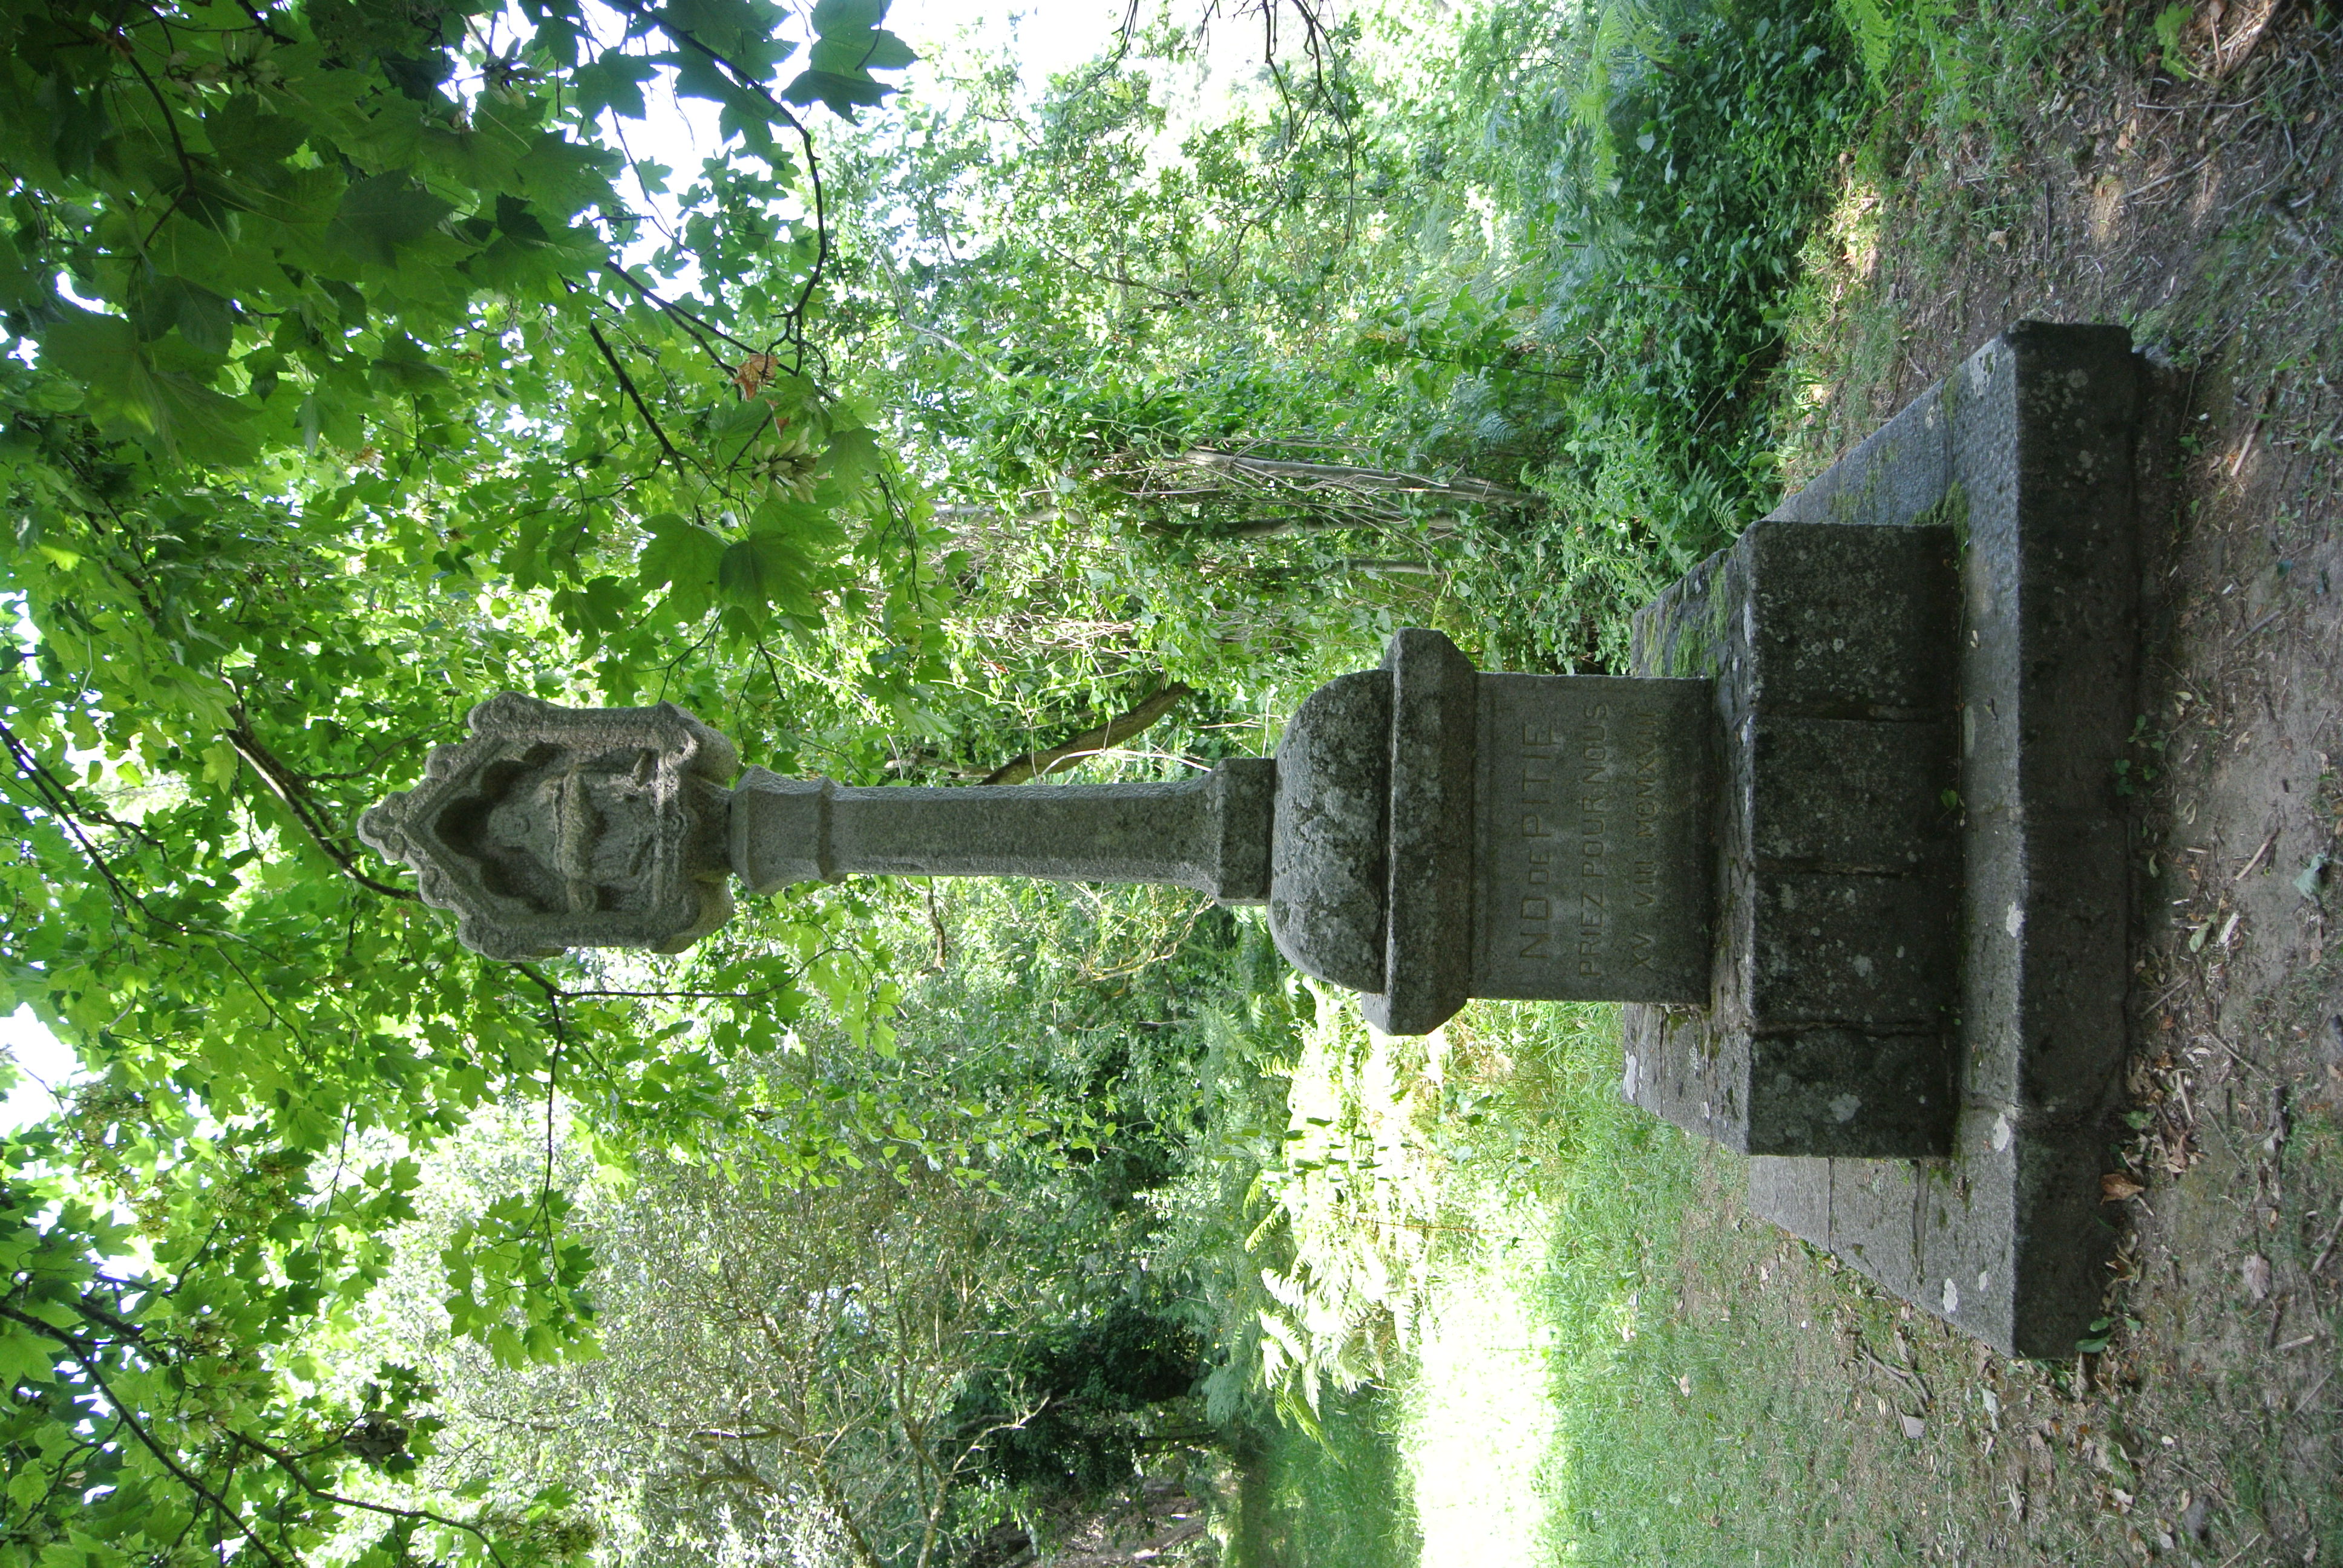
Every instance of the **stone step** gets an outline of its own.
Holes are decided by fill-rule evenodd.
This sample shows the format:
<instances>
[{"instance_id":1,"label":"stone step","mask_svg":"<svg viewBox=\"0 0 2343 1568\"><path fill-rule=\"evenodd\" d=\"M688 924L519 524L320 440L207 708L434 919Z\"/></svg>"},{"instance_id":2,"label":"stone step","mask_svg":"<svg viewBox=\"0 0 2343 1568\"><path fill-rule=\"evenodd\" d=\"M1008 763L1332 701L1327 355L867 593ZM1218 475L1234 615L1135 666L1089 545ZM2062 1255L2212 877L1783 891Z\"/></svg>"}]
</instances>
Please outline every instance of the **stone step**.
<instances>
[{"instance_id":1,"label":"stone step","mask_svg":"<svg viewBox=\"0 0 2343 1568\"><path fill-rule=\"evenodd\" d=\"M2136 471L2149 377L2121 328L2026 324L1994 340L1825 475L1639 615L1634 648L1639 673L1713 676L1726 750L1715 993L1707 1007L1627 1009L1624 1089L1635 1104L1751 1155L1751 1207L2009 1354L2067 1356L2098 1309L2110 1231L2099 1217L2097 1177L2121 1090L2129 913L2124 809L2114 786L2133 715L2137 661ZM1815 793L1816 757L1839 759Z\"/></svg>"}]
</instances>

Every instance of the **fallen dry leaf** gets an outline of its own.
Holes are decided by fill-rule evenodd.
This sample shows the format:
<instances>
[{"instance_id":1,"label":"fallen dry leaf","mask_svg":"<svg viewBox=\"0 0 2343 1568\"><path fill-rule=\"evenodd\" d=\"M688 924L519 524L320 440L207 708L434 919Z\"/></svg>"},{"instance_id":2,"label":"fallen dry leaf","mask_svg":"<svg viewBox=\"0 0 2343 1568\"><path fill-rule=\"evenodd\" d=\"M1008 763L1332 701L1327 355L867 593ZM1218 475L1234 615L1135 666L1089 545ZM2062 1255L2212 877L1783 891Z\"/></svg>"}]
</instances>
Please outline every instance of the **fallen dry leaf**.
<instances>
[{"instance_id":1,"label":"fallen dry leaf","mask_svg":"<svg viewBox=\"0 0 2343 1568\"><path fill-rule=\"evenodd\" d=\"M2100 1181L2104 1201L2121 1201L2136 1197L2146 1191L2144 1185L2122 1171L2103 1173Z\"/></svg>"},{"instance_id":2,"label":"fallen dry leaf","mask_svg":"<svg viewBox=\"0 0 2343 1568\"><path fill-rule=\"evenodd\" d=\"M2259 1302L2270 1294L2272 1277L2270 1265L2267 1258L2257 1252L2247 1256L2241 1264L2240 1271L2242 1281L2253 1302Z\"/></svg>"}]
</instances>

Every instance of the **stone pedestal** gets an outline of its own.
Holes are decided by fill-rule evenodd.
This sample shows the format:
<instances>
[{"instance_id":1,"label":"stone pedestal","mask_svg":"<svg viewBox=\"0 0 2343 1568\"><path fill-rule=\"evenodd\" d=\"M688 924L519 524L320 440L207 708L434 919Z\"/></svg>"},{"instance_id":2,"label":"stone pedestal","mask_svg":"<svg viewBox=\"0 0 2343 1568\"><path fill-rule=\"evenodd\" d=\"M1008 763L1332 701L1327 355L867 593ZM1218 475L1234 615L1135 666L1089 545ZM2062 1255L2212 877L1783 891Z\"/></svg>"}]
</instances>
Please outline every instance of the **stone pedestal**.
<instances>
[{"instance_id":1,"label":"stone pedestal","mask_svg":"<svg viewBox=\"0 0 2343 1568\"><path fill-rule=\"evenodd\" d=\"M1635 668L1706 676L1726 776L1715 815L1717 936L1709 1006L1676 1013L1633 1009L1627 1021L1628 1095L1641 1105L1745 1153L1926 1155L1947 1151L1952 1130L1958 804L1955 749L1956 539L1948 524L1818 524L1776 516L1754 524L1732 550L1702 565L1637 618Z\"/></svg>"},{"instance_id":2,"label":"stone pedestal","mask_svg":"<svg viewBox=\"0 0 2343 1568\"><path fill-rule=\"evenodd\" d=\"M1341 678L1302 705L1280 746L1269 920L1281 950L1305 972L1363 992L1362 1010L1387 1033L1423 1033L1439 1026L1471 997L1697 1002L1708 995L1712 807L1715 764L1706 680L1477 674L1444 636L1408 629L1395 635L1383 669Z\"/></svg>"},{"instance_id":3,"label":"stone pedestal","mask_svg":"<svg viewBox=\"0 0 2343 1568\"><path fill-rule=\"evenodd\" d=\"M1989 345L1811 486L1637 618L1637 669L1713 678L1728 782L1721 797L1716 990L1706 1008L1627 1010L1626 1093L1656 1114L1750 1153L1752 1207L2010 1354L2066 1356L2098 1309L2108 1241L2097 1184L2126 1052L2127 832L2114 781L2134 713L2137 562L2132 487L2145 375L2120 328L2024 325Z\"/></svg>"}]
</instances>

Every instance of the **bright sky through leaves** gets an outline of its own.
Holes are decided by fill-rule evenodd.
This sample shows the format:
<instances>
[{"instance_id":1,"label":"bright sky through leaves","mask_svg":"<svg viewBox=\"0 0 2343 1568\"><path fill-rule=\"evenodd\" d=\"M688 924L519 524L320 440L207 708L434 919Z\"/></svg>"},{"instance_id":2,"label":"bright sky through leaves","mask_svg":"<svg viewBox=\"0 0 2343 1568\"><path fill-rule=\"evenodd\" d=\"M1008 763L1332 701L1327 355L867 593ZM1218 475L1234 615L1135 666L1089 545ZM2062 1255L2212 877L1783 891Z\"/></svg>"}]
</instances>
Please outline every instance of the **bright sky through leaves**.
<instances>
[{"instance_id":1,"label":"bright sky through leaves","mask_svg":"<svg viewBox=\"0 0 2343 1568\"><path fill-rule=\"evenodd\" d=\"M19 1007L14 1014L0 1020L0 1049L21 1074L0 1105L0 1134L10 1132L52 1112L56 1106L50 1090L61 1086L78 1068L71 1051L35 1019L30 1007Z\"/></svg>"}]
</instances>

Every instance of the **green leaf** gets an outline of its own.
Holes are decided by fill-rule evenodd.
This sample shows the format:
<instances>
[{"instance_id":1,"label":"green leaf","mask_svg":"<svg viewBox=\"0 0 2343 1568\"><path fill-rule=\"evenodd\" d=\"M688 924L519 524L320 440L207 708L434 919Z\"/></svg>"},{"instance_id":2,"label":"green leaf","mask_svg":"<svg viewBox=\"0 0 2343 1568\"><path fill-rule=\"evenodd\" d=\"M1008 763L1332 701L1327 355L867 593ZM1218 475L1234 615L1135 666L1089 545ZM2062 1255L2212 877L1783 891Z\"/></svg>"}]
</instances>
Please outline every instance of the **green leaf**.
<instances>
[{"instance_id":1,"label":"green leaf","mask_svg":"<svg viewBox=\"0 0 2343 1568\"><path fill-rule=\"evenodd\" d=\"M870 35L870 44L864 59L866 68L874 70L907 68L918 61L919 55L907 43L890 31L883 29L874 29Z\"/></svg>"},{"instance_id":2,"label":"green leaf","mask_svg":"<svg viewBox=\"0 0 2343 1568\"><path fill-rule=\"evenodd\" d=\"M204 750L202 775L206 782L216 787L225 788L235 780L241 765L241 756L231 743L223 739Z\"/></svg>"},{"instance_id":3,"label":"green leaf","mask_svg":"<svg viewBox=\"0 0 2343 1568\"><path fill-rule=\"evenodd\" d=\"M578 70L570 79L575 106L583 119L590 123L607 109L630 119L641 119L647 111L641 87L656 75L657 67L651 61L613 51Z\"/></svg>"},{"instance_id":4,"label":"green leaf","mask_svg":"<svg viewBox=\"0 0 2343 1568\"><path fill-rule=\"evenodd\" d=\"M183 279L174 279L179 291L175 323L179 332L196 348L208 355L225 357L232 347L236 312L229 301L216 293Z\"/></svg>"},{"instance_id":5,"label":"green leaf","mask_svg":"<svg viewBox=\"0 0 2343 1568\"><path fill-rule=\"evenodd\" d=\"M296 417L305 450L315 451L321 444L347 449L357 447L363 433L363 423L357 410L343 397L331 388L322 387L303 399Z\"/></svg>"},{"instance_id":6,"label":"green leaf","mask_svg":"<svg viewBox=\"0 0 2343 1568\"><path fill-rule=\"evenodd\" d=\"M281 161L296 151L307 140L307 131L299 120L272 112L266 99L256 93L238 92L207 108L203 116L204 134L221 166L233 171L249 172L266 177Z\"/></svg>"},{"instance_id":7,"label":"green leaf","mask_svg":"<svg viewBox=\"0 0 2343 1568\"><path fill-rule=\"evenodd\" d=\"M20 1382L46 1382L52 1378L55 1362L55 1345L35 1332L15 1324L0 1325L0 1390L6 1390Z\"/></svg>"},{"instance_id":8,"label":"green leaf","mask_svg":"<svg viewBox=\"0 0 2343 1568\"><path fill-rule=\"evenodd\" d=\"M565 223L578 212L616 201L610 176L621 167L620 160L605 149L586 146L549 132L537 137L515 169L532 205L540 212Z\"/></svg>"},{"instance_id":9,"label":"green leaf","mask_svg":"<svg viewBox=\"0 0 2343 1568\"><path fill-rule=\"evenodd\" d=\"M364 261L385 266L395 265L398 251L433 230L453 209L450 205L424 188L408 175L394 171L355 181L345 192L329 230L345 247Z\"/></svg>"},{"instance_id":10,"label":"green leaf","mask_svg":"<svg viewBox=\"0 0 2343 1568\"><path fill-rule=\"evenodd\" d=\"M128 317L140 342L153 342L176 326L187 343L206 357L226 357L232 345L235 312L229 301L209 289L176 276L166 276L131 290Z\"/></svg>"},{"instance_id":11,"label":"green leaf","mask_svg":"<svg viewBox=\"0 0 2343 1568\"><path fill-rule=\"evenodd\" d=\"M669 512L649 518L645 525L650 536L638 564L643 583L653 588L668 585L713 585L719 573L719 564L727 548L722 536Z\"/></svg>"},{"instance_id":12,"label":"green leaf","mask_svg":"<svg viewBox=\"0 0 2343 1568\"><path fill-rule=\"evenodd\" d=\"M716 570L718 585L726 601L758 615L773 607L789 613L808 613L814 608L809 582L809 563L798 539L789 534L762 529L726 548Z\"/></svg>"},{"instance_id":13,"label":"green leaf","mask_svg":"<svg viewBox=\"0 0 2343 1568\"><path fill-rule=\"evenodd\" d=\"M372 363L376 375L387 384L408 392L431 391L445 386L450 379L448 372L431 363L420 343L403 333L385 345L384 353Z\"/></svg>"},{"instance_id":14,"label":"green leaf","mask_svg":"<svg viewBox=\"0 0 2343 1568\"><path fill-rule=\"evenodd\" d=\"M41 363L79 381L105 409L125 411L136 408L140 424L146 424L146 402L141 385L144 371L136 332L128 320L66 306L58 319L41 337Z\"/></svg>"},{"instance_id":15,"label":"green leaf","mask_svg":"<svg viewBox=\"0 0 2343 1568\"><path fill-rule=\"evenodd\" d=\"M659 22L673 37L692 36L717 53L724 55L753 78L765 75L790 48L775 38L772 14L749 0L668 0L658 14Z\"/></svg>"},{"instance_id":16,"label":"green leaf","mask_svg":"<svg viewBox=\"0 0 2343 1568\"><path fill-rule=\"evenodd\" d=\"M879 29L826 38L817 44L809 55L808 65L818 71L832 72L851 79L867 79L870 70L902 68L915 62L918 55L895 35Z\"/></svg>"},{"instance_id":17,"label":"green leaf","mask_svg":"<svg viewBox=\"0 0 2343 1568\"><path fill-rule=\"evenodd\" d=\"M727 548L722 536L672 514L663 514L649 520L650 538L638 564L642 581L649 587L670 585L663 608L677 622L697 623L716 602L721 562Z\"/></svg>"},{"instance_id":18,"label":"green leaf","mask_svg":"<svg viewBox=\"0 0 2343 1568\"><path fill-rule=\"evenodd\" d=\"M258 450L252 409L206 387L184 374L156 370L127 319L67 307L42 338L42 363L83 382L93 414L155 437L166 450L214 465L249 462Z\"/></svg>"},{"instance_id":19,"label":"green leaf","mask_svg":"<svg viewBox=\"0 0 2343 1568\"><path fill-rule=\"evenodd\" d=\"M812 13L811 26L816 35L826 38L844 33L866 32L876 27L884 18L889 8L888 0L819 0Z\"/></svg>"},{"instance_id":20,"label":"green leaf","mask_svg":"<svg viewBox=\"0 0 2343 1568\"><path fill-rule=\"evenodd\" d=\"M2304 899L2317 900L2324 872L2332 860L2325 850L2315 852L2300 873L2294 879L2294 887Z\"/></svg>"},{"instance_id":21,"label":"green leaf","mask_svg":"<svg viewBox=\"0 0 2343 1568\"><path fill-rule=\"evenodd\" d=\"M826 453L829 471L850 488L880 469L882 457L876 433L867 428L857 427L836 431L831 436Z\"/></svg>"},{"instance_id":22,"label":"green leaf","mask_svg":"<svg viewBox=\"0 0 2343 1568\"><path fill-rule=\"evenodd\" d=\"M891 90L866 75L850 76L832 71L809 69L800 73L784 90L782 96L786 103L805 107L818 101L843 118L853 122L856 107L880 106Z\"/></svg>"},{"instance_id":23,"label":"green leaf","mask_svg":"<svg viewBox=\"0 0 2343 1568\"><path fill-rule=\"evenodd\" d=\"M182 374L164 373L152 377L156 419L156 429L166 448L194 462L220 467L237 467L252 462L258 457L259 442L256 411L245 404L216 393Z\"/></svg>"}]
</instances>

